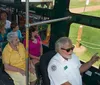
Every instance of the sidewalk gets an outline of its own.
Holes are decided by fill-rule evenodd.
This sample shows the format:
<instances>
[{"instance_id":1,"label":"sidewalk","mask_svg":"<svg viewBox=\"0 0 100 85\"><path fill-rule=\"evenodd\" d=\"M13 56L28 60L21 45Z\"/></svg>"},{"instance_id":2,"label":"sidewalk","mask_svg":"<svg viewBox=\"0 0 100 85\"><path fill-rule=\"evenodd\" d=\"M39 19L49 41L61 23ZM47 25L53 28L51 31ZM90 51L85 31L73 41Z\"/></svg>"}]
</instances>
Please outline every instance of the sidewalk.
<instances>
[{"instance_id":1,"label":"sidewalk","mask_svg":"<svg viewBox=\"0 0 100 85\"><path fill-rule=\"evenodd\" d=\"M88 6L85 8L85 12L91 11L100 10L100 5L96 5L98 6ZM78 13L82 13L84 11L84 7L80 7L82 8L74 8L70 9L70 12Z\"/></svg>"}]
</instances>

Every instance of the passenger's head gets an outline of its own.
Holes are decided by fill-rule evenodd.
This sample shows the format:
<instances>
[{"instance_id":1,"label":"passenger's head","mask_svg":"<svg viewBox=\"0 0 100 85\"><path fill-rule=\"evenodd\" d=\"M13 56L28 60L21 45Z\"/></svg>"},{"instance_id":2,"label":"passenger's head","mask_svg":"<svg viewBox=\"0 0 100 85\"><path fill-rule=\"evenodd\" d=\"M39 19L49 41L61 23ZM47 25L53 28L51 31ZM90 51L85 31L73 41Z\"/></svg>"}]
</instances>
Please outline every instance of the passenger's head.
<instances>
[{"instance_id":1,"label":"passenger's head","mask_svg":"<svg viewBox=\"0 0 100 85\"><path fill-rule=\"evenodd\" d=\"M32 39L32 37L37 37L38 35L38 26L31 26L29 29L29 38Z\"/></svg>"},{"instance_id":2,"label":"passenger's head","mask_svg":"<svg viewBox=\"0 0 100 85\"><path fill-rule=\"evenodd\" d=\"M12 22L11 24L11 28L14 32L18 30L19 28L17 23L16 22Z\"/></svg>"},{"instance_id":3,"label":"passenger's head","mask_svg":"<svg viewBox=\"0 0 100 85\"><path fill-rule=\"evenodd\" d=\"M9 34L8 32L7 38L8 42L13 45L16 46L19 44L19 40L18 37L17 32L10 32Z\"/></svg>"},{"instance_id":4,"label":"passenger's head","mask_svg":"<svg viewBox=\"0 0 100 85\"><path fill-rule=\"evenodd\" d=\"M5 23L2 21L0 21L0 32L4 30L5 28Z\"/></svg>"},{"instance_id":5,"label":"passenger's head","mask_svg":"<svg viewBox=\"0 0 100 85\"><path fill-rule=\"evenodd\" d=\"M72 58L71 57L71 55L73 52L74 47L71 40L67 37L62 37L56 41L55 46L55 50L59 53L66 59Z\"/></svg>"},{"instance_id":6,"label":"passenger's head","mask_svg":"<svg viewBox=\"0 0 100 85\"><path fill-rule=\"evenodd\" d=\"M7 18L7 12L6 11L2 11L0 15L1 20L5 21Z\"/></svg>"}]
</instances>

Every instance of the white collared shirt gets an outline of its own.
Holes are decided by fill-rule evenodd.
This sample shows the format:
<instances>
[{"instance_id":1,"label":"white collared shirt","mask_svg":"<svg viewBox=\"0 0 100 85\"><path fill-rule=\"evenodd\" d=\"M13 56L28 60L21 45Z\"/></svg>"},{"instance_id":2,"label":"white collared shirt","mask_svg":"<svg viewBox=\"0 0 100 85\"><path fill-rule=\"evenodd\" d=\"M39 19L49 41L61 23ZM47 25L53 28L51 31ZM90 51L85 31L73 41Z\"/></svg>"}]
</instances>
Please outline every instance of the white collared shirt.
<instances>
[{"instance_id":1,"label":"white collared shirt","mask_svg":"<svg viewBox=\"0 0 100 85\"><path fill-rule=\"evenodd\" d=\"M60 85L66 83L64 82L69 82L73 85L82 85L82 78L81 77L79 67L80 69L81 64L78 58L75 54L72 54L72 58L67 60L65 60L58 52L50 61L48 67L48 74L50 81L50 85Z\"/></svg>"},{"instance_id":2,"label":"white collared shirt","mask_svg":"<svg viewBox=\"0 0 100 85\"><path fill-rule=\"evenodd\" d=\"M5 29L7 29L12 28L10 27L11 23L9 20L6 20Z\"/></svg>"}]
</instances>

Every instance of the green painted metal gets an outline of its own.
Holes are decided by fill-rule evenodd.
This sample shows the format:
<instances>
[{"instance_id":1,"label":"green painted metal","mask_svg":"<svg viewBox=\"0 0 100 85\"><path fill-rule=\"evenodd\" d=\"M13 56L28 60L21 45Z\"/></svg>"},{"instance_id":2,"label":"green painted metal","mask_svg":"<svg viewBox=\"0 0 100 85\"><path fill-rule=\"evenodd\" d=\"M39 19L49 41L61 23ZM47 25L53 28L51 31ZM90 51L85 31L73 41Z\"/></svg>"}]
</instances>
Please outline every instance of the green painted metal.
<instances>
[{"instance_id":1,"label":"green painted metal","mask_svg":"<svg viewBox=\"0 0 100 85\"><path fill-rule=\"evenodd\" d=\"M68 36L69 32L70 24L66 19L66 21L62 21L54 23L51 24L51 31L50 44L49 45L50 49L54 49L55 43L55 41L59 38L63 36ZM69 10L65 10L68 9L69 9L69 0L56 0L55 2L55 6L54 6L52 19L60 18L63 17L68 16Z\"/></svg>"},{"instance_id":2,"label":"green painted metal","mask_svg":"<svg viewBox=\"0 0 100 85\"><path fill-rule=\"evenodd\" d=\"M77 23L89 26L96 27L96 28L100 28L100 23L99 25L100 19L100 17L91 16L78 14L70 13L71 17L72 15L71 23Z\"/></svg>"},{"instance_id":3,"label":"green painted metal","mask_svg":"<svg viewBox=\"0 0 100 85\"><path fill-rule=\"evenodd\" d=\"M54 19L61 18L67 16L68 16L69 12L70 11L65 9L69 9L69 0L56 0L55 3L55 5L53 9L45 9L33 7L30 8L30 10L34 10L36 13L37 14L38 14L49 17L50 19ZM54 49L54 46L57 39L63 36L68 36L69 32L70 23L66 20L66 21L57 22L55 23L51 23L51 34L50 41L49 45L50 49Z\"/></svg>"},{"instance_id":4,"label":"green painted metal","mask_svg":"<svg viewBox=\"0 0 100 85\"><path fill-rule=\"evenodd\" d=\"M51 19L55 19L64 17L68 16L72 16L72 19L64 21L57 22L55 23L51 23L51 33L50 44L49 48L50 46L50 49L54 49L54 45L57 39L63 36L67 36L69 35L70 25L73 23L77 23L85 25L90 26L97 28L100 28L100 23L99 25L100 19L100 17L91 16L79 14L71 13L69 10L69 6L70 0L55 0L55 5L53 9L46 9L34 7L30 7L30 11L31 10L35 11L36 14L45 16L50 18ZM19 9L19 11L21 7L22 9L25 8L23 4L22 6L21 0L16 0L13 2L15 3L11 5L14 6L14 7ZM10 4L11 3L7 4L10 5Z\"/></svg>"},{"instance_id":5,"label":"green painted metal","mask_svg":"<svg viewBox=\"0 0 100 85\"><path fill-rule=\"evenodd\" d=\"M17 6L17 8L21 8L19 7L21 4L21 0L0 0L0 4L1 4L7 5L13 7Z\"/></svg>"},{"instance_id":6,"label":"green painted metal","mask_svg":"<svg viewBox=\"0 0 100 85\"><path fill-rule=\"evenodd\" d=\"M100 17L91 16L79 14L71 13L69 10L69 6L70 0L55 0L55 5L53 9L45 9L33 7L30 7L30 10L32 10L36 12L36 14L37 14L49 17L51 19L61 18L64 17L68 16L72 16L72 19L58 22L54 23L51 23L51 35L49 48L52 49L54 49L55 43L57 39L63 36L67 36L69 35L70 25L73 23L77 23L85 25L94 27L99 28L100 28ZM98 69L92 68L90 69L93 74L92 76L86 76L88 75L83 76L83 79L86 84L87 85L100 85L100 81L98 84L98 82L100 78L100 71ZM24 7L21 2L19 1L21 0L15 0L14 4L7 4L5 5L12 6L19 9L19 11L20 9L21 11ZM44 50L46 50L46 51L50 49L45 48ZM21 7L23 6L23 8Z\"/></svg>"},{"instance_id":7,"label":"green painted metal","mask_svg":"<svg viewBox=\"0 0 100 85\"><path fill-rule=\"evenodd\" d=\"M49 19L54 19L63 17L68 16L72 16L72 19L64 21L53 23L51 23L51 31L50 46L49 44L50 49L54 49L54 46L57 39L63 36L68 36L69 34L70 26L72 23L76 23L85 25L90 26L97 28L100 28L100 23L99 25L100 19L100 17L91 16L79 14L71 13L69 10L69 6L70 0L56 0L55 3L55 5L53 9L49 9L35 8L31 8L31 10L35 10L37 14L43 15L49 17L51 18Z\"/></svg>"},{"instance_id":8,"label":"green painted metal","mask_svg":"<svg viewBox=\"0 0 100 85\"><path fill-rule=\"evenodd\" d=\"M77 23L85 25L94 27L99 28L100 28L100 23L99 25L100 21L100 17L96 17L84 15L78 14L73 13L69 12L69 6L70 0L56 0L55 3L55 4L54 8L50 10L51 9L45 9L33 8L35 9L31 8L31 10L35 10L37 14L41 14L39 15L43 14L45 16L51 17L49 18L52 19L61 18L67 16L72 16L72 19L58 22L54 23L51 23L51 32L50 43L49 47L50 49L54 49L55 43L57 39L64 36L68 36L69 35L70 25L73 23ZM98 72L99 75L99 70L94 68L92 68L90 69L93 74L94 75L90 76L85 75L84 74L83 79L86 84L87 85L100 85L100 83L98 83L98 82L100 78L100 76L96 75L95 72Z\"/></svg>"}]
</instances>

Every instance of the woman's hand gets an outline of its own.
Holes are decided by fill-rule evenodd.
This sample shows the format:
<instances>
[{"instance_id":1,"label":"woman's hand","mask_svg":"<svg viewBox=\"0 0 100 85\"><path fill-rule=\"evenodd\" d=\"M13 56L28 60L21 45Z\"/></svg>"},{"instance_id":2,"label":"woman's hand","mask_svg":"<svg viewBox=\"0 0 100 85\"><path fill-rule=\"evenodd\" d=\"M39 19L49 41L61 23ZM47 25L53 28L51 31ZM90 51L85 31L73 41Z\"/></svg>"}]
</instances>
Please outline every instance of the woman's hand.
<instances>
[{"instance_id":1,"label":"woman's hand","mask_svg":"<svg viewBox=\"0 0 100 85\"><path fill-rule=\"evenodd\" d=\"M34 74L35 73L34 68L30 68L29 71L29 72Z\"/></svg>"},{"instance_id":2,"label":"woman's hand","mask_svg":"<svg viewBox=\"0 0 100 85\"><path fill-rule=\"evenodd\" d=\"M29 63L29 71L34 74L35 70L34 63L33 65L32 60L30 60Z\"/></svg>"},{"instance_id":3,"label":"woman's hand","mask_svg":"<svg viewBox=\"0 0 100 85\"><path fill-rule=\"evenodd\" d=\"M25 71L21 69L18 69L18 73L19 72L24 76L25 75Z\"/></svg>"},{"instance_id":4,"label":"woman's hand","mask_svg":"<svg viewBox=\"0 0 100 85\"><path fill-rule=\"evenodd\" d=\"M32 64L34 65L40 61L37 59L32 59Z\"/></svg>"},{"instance_id":5,"label":"woman's hand","mask_svg":"<svg viewBox=\"0 0 100 85\"><path fill-rule=\"evenodd\" d=\"M36 57L36 58L39 62L40 58L40 57Z\"/></svg>"}]
</instances>

